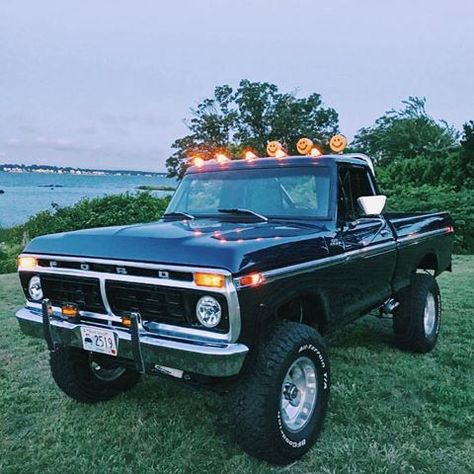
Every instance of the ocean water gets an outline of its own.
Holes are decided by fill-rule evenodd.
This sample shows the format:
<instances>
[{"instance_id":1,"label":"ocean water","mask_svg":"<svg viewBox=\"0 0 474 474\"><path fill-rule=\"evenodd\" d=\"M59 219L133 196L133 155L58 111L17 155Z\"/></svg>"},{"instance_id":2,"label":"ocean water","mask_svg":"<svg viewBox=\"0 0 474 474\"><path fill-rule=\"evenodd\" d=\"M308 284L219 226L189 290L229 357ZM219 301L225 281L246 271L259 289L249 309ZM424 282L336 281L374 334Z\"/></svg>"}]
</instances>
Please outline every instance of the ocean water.
<instances>
[{"instance_id":1,"label":"ocean water","mask_svg":"<svg viewBox=\"0 0 474 474\"><path fill-rule=\"evenodd\" d=\"M92 176L57 174L19 173L12 173L0 172L0 189L5 192L0 194L0 227L8 227L22 223L39 211L51 208L52 202L61 206L71 205L85 197L90 198L136 190L139 185L161 185L176 186L176 181L171 179L162 177L132 176ZM159 197L169 195L169 192L156 191L152 193Z\"/></svg>"}]
</instances>

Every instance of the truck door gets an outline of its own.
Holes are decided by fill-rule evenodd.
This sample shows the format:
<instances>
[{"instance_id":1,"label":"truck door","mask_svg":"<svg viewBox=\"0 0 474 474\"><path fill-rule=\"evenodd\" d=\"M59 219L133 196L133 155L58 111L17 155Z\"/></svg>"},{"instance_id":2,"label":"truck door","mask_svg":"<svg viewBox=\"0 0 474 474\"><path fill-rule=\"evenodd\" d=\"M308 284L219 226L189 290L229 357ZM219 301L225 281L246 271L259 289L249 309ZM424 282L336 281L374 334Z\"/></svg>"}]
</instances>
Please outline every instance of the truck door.
<instances>
[{"instance_id":1,"label":"truck door","mask_svg":"<svg viewBox=\"0 0 474 474\"><path fill-rule=\"evenodd\" d=\"M366 167L354 165L340 165L338 169L338 237L342 241L347 257L345 270L341 276L343 284L342 290L344 294L344 305L343 318L350 317L366 312L383 303L391 294L391 283L396 261L396 246L391 229L383 217L363 217L357 202L357 197L377 194L376 187L371 174Z\"/></svg>"}]
</instances>

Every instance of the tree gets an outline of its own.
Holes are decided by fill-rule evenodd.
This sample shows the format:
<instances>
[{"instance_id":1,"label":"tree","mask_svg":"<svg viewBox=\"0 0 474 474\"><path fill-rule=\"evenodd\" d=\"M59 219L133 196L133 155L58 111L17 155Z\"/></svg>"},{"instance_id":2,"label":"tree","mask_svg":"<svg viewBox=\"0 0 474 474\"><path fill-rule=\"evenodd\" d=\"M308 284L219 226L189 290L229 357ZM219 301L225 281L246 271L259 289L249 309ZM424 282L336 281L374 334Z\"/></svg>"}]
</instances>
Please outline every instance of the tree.
<instances>
[{"instance_id":1,"label":"tree","mask_svg":"<svg viewBox=\"0 0 474 474\"><path fill-rule=\"evenodd\" d=\"M410 159L421 155L430 156L439 156L458 147L459 133L444 121L437 121L427 114L425 107L426 98L410 97L401 103L405 106L400 110L390 110L376 120L373 126L360 129L351 145L351 149L367 153L379 163L390 161L399 158Z\"/></svg>"},{"instance_id":2,"label":"tree","mask_svg":"<svg viewBox=\"0 0 474 474\"><path fill-rule=\"evenodd\" d=\"M466 184L466 179L469 179L471 183L474 181L474 121L471 120L463 125L463 135L461 140L460 163L460 171L465 184Z\"/></svg>"},{"instance_id":3,"label":"tree","mask_svg":"<svg viewBox=\"0 0 474 474\"><path fill-rule=\"evenodd\" d=\"M188 155L197 154L208 160L220 149L230 150L235 157L248 147L254 148L261 155L265 155L266 143L270 140L278 140L284 144L290 153L296 153L296 141L304 136L319 142L325 147L329 137L338 132L338 115L334 109L324 107L320 94L314 93L305 98L297 98L295 93L281 93L276 85L265 82L252 82L243 79L235 91L228 85L215 87L214 96L202 101L195 109L191 109L192 118L186 122L190 133L174 142L171 147L176 151L166 161L169 176L181 177L186 169Z\"/></svg>"}]
</instances>

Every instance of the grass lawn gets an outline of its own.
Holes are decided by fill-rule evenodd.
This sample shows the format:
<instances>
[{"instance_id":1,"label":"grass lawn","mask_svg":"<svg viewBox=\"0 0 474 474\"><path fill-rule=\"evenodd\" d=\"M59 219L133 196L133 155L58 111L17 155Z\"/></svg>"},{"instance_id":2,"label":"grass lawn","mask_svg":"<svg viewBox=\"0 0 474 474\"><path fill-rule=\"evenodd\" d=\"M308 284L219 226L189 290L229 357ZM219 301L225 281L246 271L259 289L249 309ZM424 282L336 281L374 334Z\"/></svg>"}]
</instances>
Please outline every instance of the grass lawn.
<instances>
[{"instance_id":1,"label":"grass lawn","mask_svg":"<svg viewBox=\"0 0 474 474\"><path fill-rule=\"evenodd\" d=\"M391 345L391 322L368 317L346 328L330 346L333 382L329 412L320 441L302 460L286 468L276 468L245 456L234 442L226 415L226 398L215 394L195 391L173 383L147 377L135 390L112 401L93 406L83 406L69 399L56 388L49 374L48 357L44 342L23 337L13 316L14 310L23 303L16 275L0 275L0 473L207 473L254 473L277 472L313 473L474 473L474 256L464 256L455 258L454 274L444 274L440 279L444 308L441 336L436 350L426 356L401 352Z\"/></svg>"}]
</instances>

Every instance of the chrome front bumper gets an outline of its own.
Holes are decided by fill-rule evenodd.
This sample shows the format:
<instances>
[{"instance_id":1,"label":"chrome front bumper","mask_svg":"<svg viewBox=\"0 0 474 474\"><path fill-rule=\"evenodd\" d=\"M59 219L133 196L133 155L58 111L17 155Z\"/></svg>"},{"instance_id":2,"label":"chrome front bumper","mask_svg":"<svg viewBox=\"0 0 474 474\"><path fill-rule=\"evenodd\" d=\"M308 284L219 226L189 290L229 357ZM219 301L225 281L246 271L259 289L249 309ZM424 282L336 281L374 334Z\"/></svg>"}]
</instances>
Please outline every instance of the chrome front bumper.
<instances>
[{"instance_id":1,"label":"chrome front bumper","mask_svg":"<svg viewBox=\"0 0 474 474\"><path fill-rule=\"evenodd\" d=\"M107 327L115 332L118 339L118 357L131 360L142 367L142 371L148 373L155 373L160 371L159 367L163 367L180 370L186 373L192 373L220 377L230 376L239 374L248 351L248 347L240 343L208 342L193 342L161 337L148 332L144 333L137 330L137 337L133 338L133 330L123 329L115 327ZM46 338L48 344L77 347L82 349L81 323L73 323L54 316L45 318L40 310L27 308L22 308L16 314L21 329L26 335L42 338Z\"/></svg>"}]
</instances>

